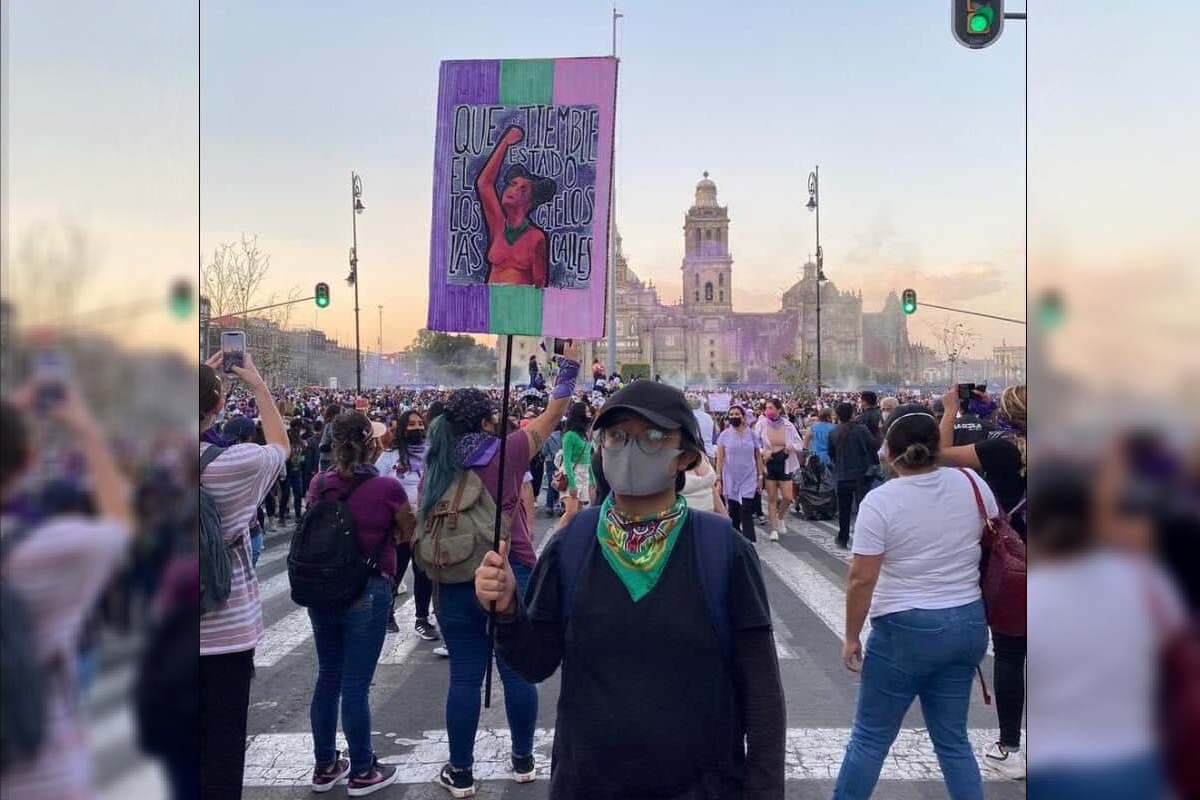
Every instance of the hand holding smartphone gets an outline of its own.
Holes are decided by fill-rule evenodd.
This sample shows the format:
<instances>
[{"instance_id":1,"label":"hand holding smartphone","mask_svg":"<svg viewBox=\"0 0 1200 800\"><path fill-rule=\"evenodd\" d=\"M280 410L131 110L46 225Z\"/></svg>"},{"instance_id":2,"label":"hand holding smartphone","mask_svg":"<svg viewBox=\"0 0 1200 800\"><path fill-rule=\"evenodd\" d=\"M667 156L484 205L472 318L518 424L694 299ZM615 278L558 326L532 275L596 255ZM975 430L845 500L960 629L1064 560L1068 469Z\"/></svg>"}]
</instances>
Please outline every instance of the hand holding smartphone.
<instances>
[{"instance_id":1,"label":"hand holding smartphone","mask_svg":"<svg viewBox=\"0 0 1200 800\"><path fill-rule=\"evenodd\" d=\"M226 375L232 375L234 366L244 369L245 363L246 339L245 332L240 330L229 330L221 332L222 372Z\"/></svg>"}]
</instances>

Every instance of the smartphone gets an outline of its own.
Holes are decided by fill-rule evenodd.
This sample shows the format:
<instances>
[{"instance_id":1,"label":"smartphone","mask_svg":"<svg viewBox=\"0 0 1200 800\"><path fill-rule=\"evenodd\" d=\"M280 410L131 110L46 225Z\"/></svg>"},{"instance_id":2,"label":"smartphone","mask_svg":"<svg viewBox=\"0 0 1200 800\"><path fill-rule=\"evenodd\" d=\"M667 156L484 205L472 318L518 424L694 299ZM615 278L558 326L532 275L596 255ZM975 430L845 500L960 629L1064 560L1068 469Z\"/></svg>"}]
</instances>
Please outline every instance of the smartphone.
<instances>
[{"instance_id":1,"label":"smartphone","mask_svg":"<svg viewBox=\"0 0 1200 800\"><path fill-rule=\"evenodd\" d=\"M975 384L968 383L964 384L961 383L957 385L958 399L965 409L966 404L971 400L973 391L977 388Z\"/></svg>"},{"instance_id":2,"label":"smartphone","mask_svg":"<svg viewBox=\"0 0 1200 800\"><path fill-rule=\"evenodd\" d=\"M225 374L232 374L232 366L241 368L245 366L246 337L244 331L238 330L229 330L221 332L222 370Z\"/></svg>"},{"instance_id":3,"label":"smartphone","mask_svg":"<svg viewBox=\"0 0 1200 800\"><path fill-rule=\"evenodd\" d=\"M565 354L565 348L573 341L570 339L555 338L553 344L553 353L556 355L561 356Z\"/></svg>"},{"instance_id":4,"label":"smartphone","mask_svg":"<svg viewBox=\"0 0 1200 800\"><path fill-rule=\"evenodd\" d=\"M65 352L57 348L44 348L36 351L33 358L33 376L36 386L35 402L38 409L44 410L64 400L69 367Z\"/></svg>"}]
</instances>

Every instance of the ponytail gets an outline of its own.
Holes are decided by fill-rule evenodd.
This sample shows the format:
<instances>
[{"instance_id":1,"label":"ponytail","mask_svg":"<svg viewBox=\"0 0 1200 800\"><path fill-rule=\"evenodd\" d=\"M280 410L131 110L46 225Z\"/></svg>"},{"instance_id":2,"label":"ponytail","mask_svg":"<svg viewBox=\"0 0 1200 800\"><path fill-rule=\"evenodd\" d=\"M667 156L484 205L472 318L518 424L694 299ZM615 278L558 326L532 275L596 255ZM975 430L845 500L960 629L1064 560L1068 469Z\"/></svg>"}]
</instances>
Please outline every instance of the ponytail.
<instances>
[{"instance_id":1,"label":"ponytail","mask_svg":"<svg viewBox=\"0 0 1200 800\"><path fill-rule=\"evenodd\" d=\"M454 464L454 453L455 443L451 425L443 415L437 417L428 429L425 459L424 484L421 494L421 504L418 516L421 522L433 509L453 483L460 471Z\"/></svg>"}]
</instances>

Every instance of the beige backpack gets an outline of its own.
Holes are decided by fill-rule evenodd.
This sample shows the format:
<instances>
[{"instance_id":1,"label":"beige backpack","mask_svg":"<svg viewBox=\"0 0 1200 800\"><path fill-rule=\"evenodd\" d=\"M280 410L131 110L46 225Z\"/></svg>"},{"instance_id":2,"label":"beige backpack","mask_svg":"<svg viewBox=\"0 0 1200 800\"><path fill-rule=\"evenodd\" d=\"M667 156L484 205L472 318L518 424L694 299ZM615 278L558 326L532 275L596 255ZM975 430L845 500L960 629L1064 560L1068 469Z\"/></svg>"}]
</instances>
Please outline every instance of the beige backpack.
<instances>
[{"instance_id":1,"label":"beige backpack","mask_svg":"<svg viewBox=\"0 0 1200 800\"><path fill-rule=\"evenodd\" d=\"M433 583L455 584L473 582L475 571L493 545L496 510L496 504L475 469L465 469L414 531L411 551L416 562ZM509 540L512 517L510 513L502 518L501 535L504 540Z\"/></svg>"}]
</instances>

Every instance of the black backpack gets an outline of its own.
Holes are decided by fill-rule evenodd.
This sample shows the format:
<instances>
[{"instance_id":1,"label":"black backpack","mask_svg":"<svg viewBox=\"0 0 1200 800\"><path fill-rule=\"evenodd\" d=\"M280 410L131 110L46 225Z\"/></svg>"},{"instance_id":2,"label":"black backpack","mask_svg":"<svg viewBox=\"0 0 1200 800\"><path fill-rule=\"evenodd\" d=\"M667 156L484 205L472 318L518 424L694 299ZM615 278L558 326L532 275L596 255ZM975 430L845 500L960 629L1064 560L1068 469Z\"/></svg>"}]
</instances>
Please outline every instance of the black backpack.
<instances>
[{"instance_id":1,"label":"black backpack","mask_svg":"<svg viewBox=\"0 0 1200 800\"><path fill-rule=\"evenodd\" d=\"M231 592L232 562L229 545L224 541L221 526L221 515L214 499L201 482L199 487L200 557L200 606L202 614L215 610L225 603ZM224 452L223 448L211 444L200 457L200 474L201 480L206 467Z\"/></svg>"},{"instance_id":2,"label":"black backpack","mask_svg":"<svg viewBox=\"0 0 1200 800\"><path fill-rule=\"evenodd\" d=\"M147 754L170 758L194 758L199 749L200 706L199 641L197 607L184 605L172 611L154 626L141 655L135 692L135 706L140 748Z\"/></svg>"},{"instance_id":3,"label":"black backpack","mask_svg":"<svg viewBox=\"0 0 1200 800\"><path fill-rule=\"evenodd\" d=\"M356 526L347 506L348 498L373 476L364 476L333 500L325 500L325 474L318 476L316 502L304 513L298 530L291 540L288 558L288 573L292 599L297 605L315 609L344 609L362 594L370 578L379 572L379 557L389 541L389 536L383 536L372 558L366 558L361 552L357 541Z\"/></svg>"},{"instance_id":4,"label":"black backpack","mask_svg":"<svg viewBox=\"0 0 1200 800\"><path fill-rule=\"evenodd\" d=\"M6 772L15 763L26 761L36 755L45 739L48 685L47 666L38 659L35 630L28 607L22 598L5 583L0 581L0 672L3 676L0 686L0 751L0 773ZM35 526L18 524L17 529L0 539L0 566L16 547L33 533Z\"/></svg>"}]
</instances>

